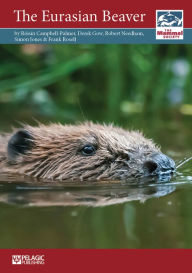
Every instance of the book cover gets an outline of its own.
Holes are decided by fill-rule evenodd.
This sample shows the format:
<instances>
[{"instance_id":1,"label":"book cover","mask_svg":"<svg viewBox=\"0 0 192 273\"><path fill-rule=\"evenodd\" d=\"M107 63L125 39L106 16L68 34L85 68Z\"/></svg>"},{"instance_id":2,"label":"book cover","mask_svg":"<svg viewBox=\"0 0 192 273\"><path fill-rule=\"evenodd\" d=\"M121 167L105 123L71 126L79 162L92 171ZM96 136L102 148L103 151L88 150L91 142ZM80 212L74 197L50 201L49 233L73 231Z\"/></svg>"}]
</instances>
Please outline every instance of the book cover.
<instances>
[{"instance_id":1,"label":"book cover","mask_svg":"<svg viewBox=\"0 0 192 273\"><path fill-rule=\"evenodd\" d=\"M149 270L148 271L189 271L192 242L192 212L191 164L192 110L192 31L190 3L171 1L152 2L147 0L141 2L79 1L59 2L33 1L28 3L19 0L15 3L5 2L0 11L0 260L2 272L46 272L107 271L116 272Z\"/></svg>"}]
</instances>

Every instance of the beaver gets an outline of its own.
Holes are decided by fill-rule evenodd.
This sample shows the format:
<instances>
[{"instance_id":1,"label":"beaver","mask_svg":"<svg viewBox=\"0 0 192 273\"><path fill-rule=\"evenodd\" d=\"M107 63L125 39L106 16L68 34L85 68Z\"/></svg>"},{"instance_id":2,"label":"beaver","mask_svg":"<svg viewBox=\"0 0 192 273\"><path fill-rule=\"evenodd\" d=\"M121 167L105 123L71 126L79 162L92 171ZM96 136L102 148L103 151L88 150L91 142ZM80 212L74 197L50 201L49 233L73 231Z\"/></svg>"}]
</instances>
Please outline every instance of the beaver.
<instances>
[{"instance_id":1,"label":"beaver","mask_svg":"<svg viewBox=\"0 0 192 273\"><path fill-rule=\"evenodd\" d=\"M134 179L151 176L170 175L175 171L175 162L170 158L161 152L159 147L151 140L144 137L142 133L137 131L128 131L112 125L103 125L86 122L86 123L75 125L69 125L53 124L47 125L39 124L35 127L26 124L22 129L18 129L11 134L5 134L0 136L0 168L2 173L27 176L46 180L63 181L106 181Z\"/></svg>"}]
</instances>

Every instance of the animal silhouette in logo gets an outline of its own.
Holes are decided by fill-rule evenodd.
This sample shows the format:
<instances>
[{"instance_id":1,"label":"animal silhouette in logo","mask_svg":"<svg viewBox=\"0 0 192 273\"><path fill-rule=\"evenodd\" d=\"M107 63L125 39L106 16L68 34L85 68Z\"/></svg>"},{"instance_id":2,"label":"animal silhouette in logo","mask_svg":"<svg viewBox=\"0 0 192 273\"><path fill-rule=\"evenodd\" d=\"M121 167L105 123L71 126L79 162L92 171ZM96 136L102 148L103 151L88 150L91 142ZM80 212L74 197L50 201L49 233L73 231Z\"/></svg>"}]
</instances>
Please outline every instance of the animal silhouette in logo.
<instances>
[{"instance_id":1,"label":"animal silhouette in logo","mask_svg":"<svg viewBox=\"0 0 192 273\"><path fill-rule=\"evenodd\" d=\"M182 14L182 12L180 13L181 17L182 18L180 18L173 14L169 11L168 12L159 16L157 22L157 26L160 27L182 27L183 23Z\"/></svg>"},{"instance_id":2,"label":"animal silhouette in logo","mask_svg":"<svg viewBox=\"0 0 192 273\"><path fill-rule=\"evenodd\" d=\"M12 255L12 264L21 264L22 258L21 260L21 255Z\"/></svg>"}]
</instances>

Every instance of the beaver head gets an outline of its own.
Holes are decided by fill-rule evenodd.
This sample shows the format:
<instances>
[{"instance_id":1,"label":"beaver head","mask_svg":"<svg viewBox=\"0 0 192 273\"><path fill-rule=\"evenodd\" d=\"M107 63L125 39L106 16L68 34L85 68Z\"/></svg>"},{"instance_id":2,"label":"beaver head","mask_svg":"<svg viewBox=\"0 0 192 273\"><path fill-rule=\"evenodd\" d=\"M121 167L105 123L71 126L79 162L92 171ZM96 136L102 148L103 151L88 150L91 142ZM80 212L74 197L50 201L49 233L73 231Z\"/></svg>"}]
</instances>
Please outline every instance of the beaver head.
<instances>
[{"instance_id":1,"label":"beaver head","mask_svg":"<svg viewBox=\"0 0 192 273\"><path fill-rule=\"evenodd\" d=\"M122 180L132 178L133 179L151 175L158 176L159 174L166 173L170 174L174 171L175 165L174 161L165 155L161 153L159 148L150 140L145 138L142 134L136 131L127 131L117 127L90 123L73 126L69 125L52 124L47 126L43 125L36 127L27 126L23 129L19 130L10 137L7 147L7 165L10 170L20 174L46 179L61 180Z\"/></svg>"}]
</instances>

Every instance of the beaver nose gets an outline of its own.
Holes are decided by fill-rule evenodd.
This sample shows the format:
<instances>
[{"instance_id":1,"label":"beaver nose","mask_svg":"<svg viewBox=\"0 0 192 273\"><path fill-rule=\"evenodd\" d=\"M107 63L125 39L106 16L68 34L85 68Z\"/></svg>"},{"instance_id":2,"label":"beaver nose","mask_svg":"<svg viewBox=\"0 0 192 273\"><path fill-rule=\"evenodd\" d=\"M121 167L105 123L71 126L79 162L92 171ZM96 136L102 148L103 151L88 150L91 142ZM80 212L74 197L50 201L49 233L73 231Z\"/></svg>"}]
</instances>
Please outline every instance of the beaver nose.
<instances>
[{"instance_id":1,"label":"beaver nose","mask_svg":"<svg viewBox=\"0 0 192 273\"><path fill-rule=\"evenodd\" d=\"M153 153L143 165L143 168L146 175L152 175L165 174L169 174L174 172L175 170L175 162L170 158L164 154L160 153Z\"/></svg>"}]
</instances>

